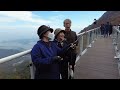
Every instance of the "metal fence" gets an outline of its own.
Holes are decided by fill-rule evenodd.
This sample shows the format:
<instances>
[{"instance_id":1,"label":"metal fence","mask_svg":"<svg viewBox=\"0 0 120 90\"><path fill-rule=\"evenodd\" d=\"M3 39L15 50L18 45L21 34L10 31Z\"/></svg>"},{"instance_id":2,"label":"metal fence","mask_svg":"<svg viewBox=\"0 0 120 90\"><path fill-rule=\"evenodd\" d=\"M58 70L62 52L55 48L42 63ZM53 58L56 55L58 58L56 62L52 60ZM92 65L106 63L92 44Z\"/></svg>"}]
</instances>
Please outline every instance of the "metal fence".
<instances>
[{"instance_id":1,"label":"metal fence","mask_svg":"<svg viewBox=\"0 0 120 90\"><path fill-rule=\"evenodd\" d=\"M77 55L76 62L80 59L80 58L87 50L87 49L91 47L92 43L94 43L95 39L96 41L98 36L99 38L100 32L100 27L99 27L92 29L82 33L78 34L79 41L78 39ZM32 63L30 56L31 49L30 49L28 50L27 50L23 52L12 55L4 58L0 59L0 66L5 63L12 61L13 61L18 58L24 57L24 56L29 55L29 60L27 64L24 65L27 65L23 67L28 69L25 69L28 70L29 70L31 71L27 73L31 74L25 79L31 79L29 78L34 79L34 75L35 69L34 65ZM15 66L20 63L20 61L16 63L12 66ZM24 61L24 58L23 59L19 59L22 60ZM14 70L16 71L16 67ZM117 40L116 38L115 40ZM23 61L22 63L24 63ZM23 68L22 66L21 68ZM29 69L27 68L31 68ZM24 72L23 74L25 74Z\"/></svg>"},{"instance_id":2,"label":"metal fence","mask_svg":"<svg viewBox=\"0 0 120 90\"><path fill-rule=\"evenodd\" d=\"M118 60L118 64L119 76L120 74L120 28L118 26L114 26L113 29L113 38L112 36L113 40L113 44L115 49L115 51L116 54L114 58Z\"/></svg>"}]
</instances>

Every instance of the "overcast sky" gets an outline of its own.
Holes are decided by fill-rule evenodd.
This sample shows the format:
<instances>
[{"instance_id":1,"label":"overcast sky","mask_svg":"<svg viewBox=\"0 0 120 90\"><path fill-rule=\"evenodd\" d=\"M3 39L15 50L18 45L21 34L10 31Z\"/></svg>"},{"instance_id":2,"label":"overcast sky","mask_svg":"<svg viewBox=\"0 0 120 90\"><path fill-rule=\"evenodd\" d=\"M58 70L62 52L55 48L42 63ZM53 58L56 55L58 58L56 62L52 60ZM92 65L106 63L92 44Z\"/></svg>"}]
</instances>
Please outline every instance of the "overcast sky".
<instances>
[{"instance_id":1,"label":"overcast sky","mask_svg":"<svg viewBox=\"0 0 120 90\"><path fill-rule=\"evenodd\" d=\"M105 11L0 11L0 36L1 40L6 38L7 39L12 39L16 37L17 38L27 38L36 36L36 33L39 26L45 24L43 25L48 25L54 29L56 28L60 28L64 29L63 24L64 19L68 18L71 19L72 23L72 27L71 28L72 30L77 32L77 33L84 28L93 23L94 19L99 19L104 12L105 14Z\"/></svg>"}]
</instances>

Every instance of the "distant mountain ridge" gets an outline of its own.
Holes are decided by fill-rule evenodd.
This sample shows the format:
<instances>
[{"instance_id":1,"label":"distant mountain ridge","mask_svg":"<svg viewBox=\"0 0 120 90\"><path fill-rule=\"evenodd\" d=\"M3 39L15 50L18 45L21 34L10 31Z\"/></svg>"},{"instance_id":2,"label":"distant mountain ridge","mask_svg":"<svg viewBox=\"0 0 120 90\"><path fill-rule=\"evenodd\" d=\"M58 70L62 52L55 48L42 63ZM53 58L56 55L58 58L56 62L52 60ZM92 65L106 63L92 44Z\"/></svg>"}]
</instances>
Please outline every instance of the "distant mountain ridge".
<instances>
[{"instance_id":1,"label":"distant mountain ridge","mask_svg":"<svg viewBox=\"0 0 120 90\"><path fill-rule=\"evenodd\" d=\"M0 49L0 58L1 58L11 55L15 54L20 52L20 51L12 49Z\"/></svg>"},{"instance_id":2,"label":"distant mountain ridge","mask_svg":"<svg viewBox=\"0 0 120 90\"><path fill-rule=\"evenodd\" d=\"M106 24L104 23L109 22L113 25L119 25L120 23L120 11L109 11L105 12L97 21L97 24L96 25L92 24L87 27L84 28L81 32L89 30L99 26L102 24ZM80 33L80 32L79 31L79 33Z\"/></svg>"},{"instance_id":3,"label":"distant mountain ridge","mask_svg":"<svg viewBox=\"0 0 120 90\"><path fill-rule=\"evenodd\" d=\"M39 39L35 38L30 38L28 39L23 39L9 40L1 41L0 44L0 49L13 49L23 51L29 49L30 49L36 44Z\"/></svg>"}]
</instances>

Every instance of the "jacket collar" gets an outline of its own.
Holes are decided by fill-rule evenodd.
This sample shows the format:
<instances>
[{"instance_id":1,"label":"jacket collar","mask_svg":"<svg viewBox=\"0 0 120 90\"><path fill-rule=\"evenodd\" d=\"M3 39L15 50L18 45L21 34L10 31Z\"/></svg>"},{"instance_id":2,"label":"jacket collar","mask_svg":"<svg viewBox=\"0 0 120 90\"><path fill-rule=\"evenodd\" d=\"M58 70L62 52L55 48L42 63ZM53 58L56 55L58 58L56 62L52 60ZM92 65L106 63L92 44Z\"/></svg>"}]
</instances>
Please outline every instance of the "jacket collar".
<instances>
[{"instance_id":1,"label":"jacket collar","mask_svg":"<svg viewBox=\"0 0 120 90\"><path fill-rule=\"evenodd\" d=\"M38 43L41 43L45 45L45 46L49 46L50 48L51 44L51 41L47 42L42 41L44 40L39 40Z\"/></svg>"},{"instance_id":2,"label":"jacket collar","mask_svg":"<svg viewBox=\"0 0 120 90\"><path fill-rule=\"evenodd\" d=\"M70 28L70 31L65 30L65 32L70 32L71 30Z\"/></svg>"}]
</instances>

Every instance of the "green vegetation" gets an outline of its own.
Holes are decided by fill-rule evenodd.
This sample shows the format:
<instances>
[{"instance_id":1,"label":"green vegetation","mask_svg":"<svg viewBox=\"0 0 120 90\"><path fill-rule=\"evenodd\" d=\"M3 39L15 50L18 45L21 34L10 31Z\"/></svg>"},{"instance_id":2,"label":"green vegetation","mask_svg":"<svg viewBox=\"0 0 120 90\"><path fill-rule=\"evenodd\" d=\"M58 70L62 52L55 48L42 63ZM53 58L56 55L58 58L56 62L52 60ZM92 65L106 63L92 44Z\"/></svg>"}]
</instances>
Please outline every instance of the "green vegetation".
<instances>
[{"instance_id":1,"label":"green vegetation","mask_svg":"<svg viewBox=\"0 0 120 90\"><path fill-rule=\"evenodd\" d=\"M12 68L10 72L6 72L8 71L2 69L1 71L0 69L0 79L30 79L30 71L29 67L26 67L30 64L27 62L25 62ZM9 68L9 67L8 66L8 68Z\"/></svg>"}]
</instances>

